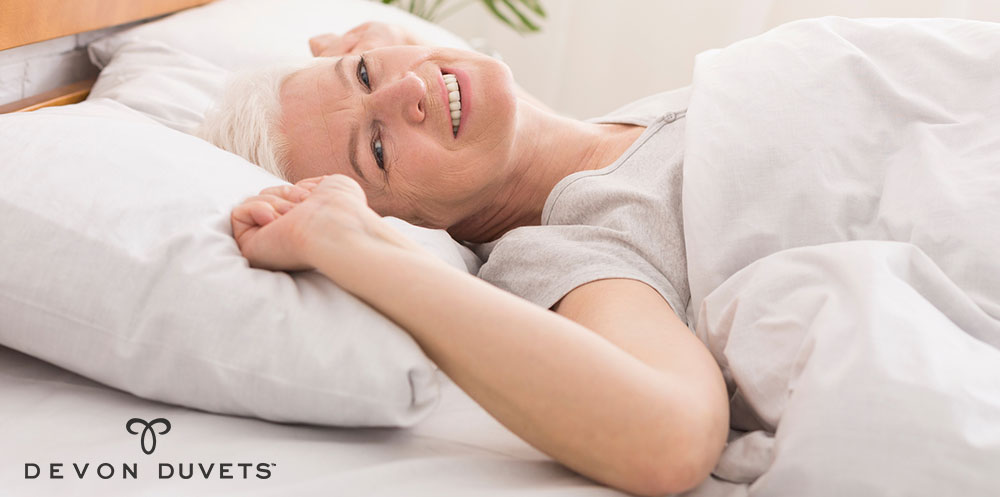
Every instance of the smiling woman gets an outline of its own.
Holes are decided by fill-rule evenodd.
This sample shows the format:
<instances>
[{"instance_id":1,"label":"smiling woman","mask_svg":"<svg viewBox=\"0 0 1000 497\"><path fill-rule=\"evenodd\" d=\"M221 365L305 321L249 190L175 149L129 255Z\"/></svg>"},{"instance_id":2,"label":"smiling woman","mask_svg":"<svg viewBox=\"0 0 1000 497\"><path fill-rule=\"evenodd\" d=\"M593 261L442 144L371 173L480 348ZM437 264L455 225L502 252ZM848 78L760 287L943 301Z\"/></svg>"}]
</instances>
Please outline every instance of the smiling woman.
<instances>
[{"instance_id":1,"label":"smiling woman","mask_svg":"<svg viewBox=\"0 0 1000 497\"><path fill-rule=\"evenodd\" d=\"M923 332L977 344L969 355L935 347L922 362L983 369L996 361L972 358L997 352L997 314L1000 285L991 266L1000 238L995 229L998 151L996 75L981 62L998 57L999 26L950 20L851 20L834 18L794 23L700 58L695 87L646 97L600 119L581 122L555 114L522 95L503 64L473 53L406 45L322 51L337 58L296 72L281 86L279 131L289 142L288 170L296 185L266 189L233 210L233 230L242 252L256 268L317 270L402 326L453 381L515 434L567 466L594 479L636 494L653 495L689 490L710 475L726 442L731 398L735 429L768 433L740 438L717 474L742 481L748 470L757 475L800 443L799 457L823 454L808 470L831 475L818 440L856 474L868 474L873 461L900 459L937 479L956 480L946 464L910 454L910 436L871 446L867 433L887 434L905 414L896 406L939 405L923 393L940 382L906 352L906 373L886 370L890 351L907 350ZM443 266L390 228L380 215L392 215L447 231L487 257L476 278ZM454 134L445 73L457 75L459 133ZM849 494L886 476L879 474L859 483L822 482L834 495ZM779 486L801 489L804 471L796 460ZM992 413L1000 403L969 393L961 403ZM946 283L896 280L913 278L923 266ZM921 431L949 439L947 421ZM957 335L944 330L931 316L963 326ZM932 486L895 481L917 495ZM946 388L958 392L975 383L965 379ZM956 315L960 301L978 317ZM897 327L898 316L925 316ZM745 449L758 455L732 463ZM973 452L963 434L955 444ZM843 367L867 359L876 365Z\"/></svg>"},{"instance_id":2,"label":"smiling woman","mask_svg":"<svg viewBox=\"0 0 1000 497\"><path fill-rule=\"evenodd\" d=\"M636 494L655 495L689 489L707 477L724 444L728 425L726 390L717 364L683 323L686 294L677 189L682 110L672 98L655 100L628 116L585 123L555 114L519 89L504 63L474 52L409 44L414 40L385 25L367 24L342 37L324 34L310 44L318 59L301 67L249 76L226 98L229 103L206 120L205 130L220 129L219 120L244 127L232 133L285 145L277 150L282 173L296 185L268 188L233 210L232 225L242 252L255 267L279 270L316 269L405 328L444 372L491 414L526 441L584 475ZM381 216L394 216L425 227L446 229L454 238L480 244L549 224L563 211L579 217L558 223L579 226L574 232L555 225L532 239L547 244L543 250L496 249L481 276L501 288L443 266L385 224ZM617 180L640 181L643 186L624 197L614 183L569 189L571 179L601 169L618 171ZM508 293L512 271L537 278L532 303ZM660 218L657 228L620 231L604 229L620 222L639 223ZM578 210L578 195L605 207ZM651 264L627 247L629 243L654 256ZM254 88L271 95L248 98L244 92ZM264 101L267 112L242 110ZM247 157L266 147L236 151ZM264 124L240 123L243 115ZM624 240L640 232L650 238ZM542 262L545 269L523 271Z\"/></svg>"},{"instance_id":3,"label":"smiling woman","mask_svg":"<svg viewBox=\"0 0 1000 497\"><path fill-rule=\"evenodd\" d=\"M393 46L368 50L364 54L333 57L292 74L281 88L281 130L289 145L288 178L293 181L329 174L346 174L363 185L371 206L381 214L399 217L428 227L449 228L483 209L501 193L516 161L516 100L509 70L500 62L473 52L417 46ZM461 92L448 90L444 75L454 75ZM460 96L461 111L451 111L451 95ZM456 134L452 116L461 118Z\"/></svg>"}]
</instances>

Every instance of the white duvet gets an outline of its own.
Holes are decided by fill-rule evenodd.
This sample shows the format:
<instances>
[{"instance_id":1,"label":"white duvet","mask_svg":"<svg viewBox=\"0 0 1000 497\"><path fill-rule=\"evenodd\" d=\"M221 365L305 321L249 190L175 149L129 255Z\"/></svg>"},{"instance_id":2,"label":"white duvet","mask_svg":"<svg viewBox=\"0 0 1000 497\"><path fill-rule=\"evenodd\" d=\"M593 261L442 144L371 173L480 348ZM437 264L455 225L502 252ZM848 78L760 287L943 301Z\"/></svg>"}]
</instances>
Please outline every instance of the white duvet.
<instances>
[{"instance_id":1,"label":"white duvet","mask_svg":"<svg viewBox=\"0 0 1000 497\"><path fill-rule=\"evenodd\" d=\"M750 495L1000 495L1000 24L951 20L853 20L830 18L789 24L758 37L698 57L688 115L683 200L690 287L689 321L720 363L730 389L735 435L714 473L716 479L747 483Z\"/></svg>"}]
</instances>

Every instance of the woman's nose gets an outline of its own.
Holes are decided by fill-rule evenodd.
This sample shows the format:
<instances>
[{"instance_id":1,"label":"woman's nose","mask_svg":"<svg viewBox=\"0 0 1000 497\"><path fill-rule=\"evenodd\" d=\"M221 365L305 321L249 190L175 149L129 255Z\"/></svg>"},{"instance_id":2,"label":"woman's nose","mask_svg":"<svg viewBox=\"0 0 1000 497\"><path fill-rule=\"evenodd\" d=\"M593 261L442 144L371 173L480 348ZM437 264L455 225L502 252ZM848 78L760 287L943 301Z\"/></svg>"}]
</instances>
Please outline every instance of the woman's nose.
<instances>
[{"instance_id":1,"label":"woman's nose","mask_svg":"<svg viewBox=\"0 0 1000 497\"><path fill-rule=\"evenodd\" d=\"M375 92L375 96L378 101L378 107L401 116L408 122L419 123L425 119L425 110L422 102L427 90L425 82L413 72L407 72L400 78L384 86Z\"/></svg>"}]
</instances>

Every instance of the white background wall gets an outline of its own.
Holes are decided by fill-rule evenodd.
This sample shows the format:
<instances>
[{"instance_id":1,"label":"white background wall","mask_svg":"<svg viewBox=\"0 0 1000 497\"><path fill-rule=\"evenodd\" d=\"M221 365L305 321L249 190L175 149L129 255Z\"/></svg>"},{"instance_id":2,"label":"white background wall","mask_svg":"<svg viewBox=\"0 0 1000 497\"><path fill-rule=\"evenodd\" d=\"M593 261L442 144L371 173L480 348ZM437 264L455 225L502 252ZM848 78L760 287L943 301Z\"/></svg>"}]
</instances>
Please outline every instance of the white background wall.
<instances>
[{"instance_id":1,"label":"white background wall","mask_svg":"<svg viewBox=\"0 0 1000 497\"><path fill-rule=\"evenodd\" d=\"M694 55L704 50L722 47L791 20L829 15L852 17L956 17L1000 22L1000 0L607 0L541 0L548 14L542 33L522 36L495 20L486 10L475 3L440 23L467 39L481 37L502 54L523 87L558 111L579 118L597 116L642 96L690 84Z\"/></svg>"}]
</instances>

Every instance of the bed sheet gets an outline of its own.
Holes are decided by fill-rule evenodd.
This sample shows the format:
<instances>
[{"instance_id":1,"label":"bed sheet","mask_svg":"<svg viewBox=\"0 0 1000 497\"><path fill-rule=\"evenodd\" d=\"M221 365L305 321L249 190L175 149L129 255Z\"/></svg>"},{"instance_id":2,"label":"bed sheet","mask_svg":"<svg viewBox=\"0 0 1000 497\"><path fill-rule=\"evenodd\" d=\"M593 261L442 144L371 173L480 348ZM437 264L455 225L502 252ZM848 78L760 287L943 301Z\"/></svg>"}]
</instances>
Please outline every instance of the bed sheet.
<instances>
[{"instance_id":1,"label":"bed sheet","mask_svg":"<svg viewBox=\"0 0 1000 497\"><path fill-rule=\"evenodd\" d=\"M166 495L187 494L238 495L466 495L508 493L519 495L576 495L609 496L621 494L592 483L559 466L505 429L442 375L446 393L431 417L414 429L348 429L278 424L252 419L212 414L141 399L103 386L4 347L0 352L0 383L5 401L0 405L0 438L3 442L0 493L7 495ZM170 422L171 430L156 437L153 454L145 455L140 438L142 425L133 425L139 436L126 432L126 422L134 417L149 421L162 418ZM207 479L196 465L192 479L180 479L179 469L200 463L217 465ZM109 462L115 469L113 477L105 481L97 473L98 465ZM37 464L43 473L37 478L25 479L25 463ZM62 480L49 478L50 463L62 463ZM73 463L92 464L83 478L77 478ZM137 478L126 478L121 464L136 464ZM219 464L231 463L231 479L220 479ZM245 479L239 463L251 463ZM160 478L161 463L171 465L161 470L171 478ZM163 430L162 423L153 426L158 432ZM264 472L257 465L268 464Z\"/></svg>"},{"instance_id":2,"label":"bed sheet","mask_svg":"<svg viewBox=\"0 0 1000 497\"><path fill-rule=\"evenodd\" d=\"M491 495L616 497L626 495L579 476L528 445L496 421L443 374L441 402L427 419L411 429L374 428L354 429L277 424L253 419L213 414L146 400L96 383L10 349L0 347L0 496L73 495L217 495L458 496ZM149 423L161 417L170 423L170 431L155 436L155 449L147 433L146 448L153 448L151 455L143 453L142 423L131 426L137 434L126 432L126 423L134 417ZM723 482L709 481L693 495L718 497L741 494ZM228 479L220 479L220 464L229 464ZM63 463L57 470L62 479L51 478L52 463ZM156 432L163 432L163 423L150 424ZM122 466L136 467L135 478ZM181 472L194 474L190 479L179 478ZM89 463L82 479L76 476Z\"/></svg>"}]
</instances>

